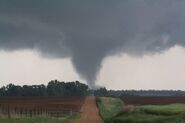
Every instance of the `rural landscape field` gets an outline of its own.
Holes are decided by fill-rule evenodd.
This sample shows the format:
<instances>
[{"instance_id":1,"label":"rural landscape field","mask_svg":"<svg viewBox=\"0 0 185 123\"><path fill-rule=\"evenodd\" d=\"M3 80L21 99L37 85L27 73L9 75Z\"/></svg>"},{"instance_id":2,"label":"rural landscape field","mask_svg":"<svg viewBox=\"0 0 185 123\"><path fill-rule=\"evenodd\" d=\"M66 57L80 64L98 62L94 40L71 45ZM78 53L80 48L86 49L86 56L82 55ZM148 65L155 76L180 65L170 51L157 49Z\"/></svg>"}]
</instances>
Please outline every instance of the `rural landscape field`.
<instances>
[{"instance_id":1,"label":"rural landscape field","mask_svg":"<svg viewBox=\"0 0 185 123\"><path fill-rule=\"evenodd\" d=\"M185 97L181 95L185 93L184 91L159 91L151 91L144 92L153 95L158 94L159 96L136 96L133 94L142 94L142 91L137 91L137 93L134 91L124 91L108 90L105 88L94 89L94 90L88 88L88 86L77 81L75 82L66 82L66 83L55 80L51 80L47 86L41 85L34 85L30 86L26 85L22 86L11 84L1 87L0 90L1 94L0 99L0 123L26 123L24 122L33 123L98 123L185 123ZM162 94L168 92L171 96L160 96L160 92ZM117 96L122 94L125 96Z\"/></svg>"},{"instance_id":2,"label":"rural landscape field","mask_svg":"<svg viewBox=\"0 0 185 123\"><path fill-rule=\"evenodd\" d=\"M0 123L185 123L185 0L0 0Z\"/></svg>"},{"instance_id":3,"label":"rural landscape field","mask_svg":"<svg viewBox=\"0 0 185 123\"><path fill-rule=\"evenodd\" d=\"M147 105L144 105L140 103L135 103L137 102L131 104L122 102L122 100L118 98L108 98L102 97L98 99L98 105L100 108L100 114L104 119L106 121L112 123L184 123L185 121L185 104L184 104L181 102L175 101L177 102L171 102L171 104L169 104L168 97L167 98L165 97L168 100L164 101L161 101L161 104L153 104L153 100L147 100ZM178 98L176 97L169 97L169 100L173 98ZM132 99L135 97L128 97ZM136 99L137 99L141 97L136 97ZM124 96L122 99L124 100ZM144 98L142 97L140 98L142 99ZM156 98L157 100L158 98L158 97ZM163 97L159 97L161 98L163 98Z\"/></svg>"}]
</instances>

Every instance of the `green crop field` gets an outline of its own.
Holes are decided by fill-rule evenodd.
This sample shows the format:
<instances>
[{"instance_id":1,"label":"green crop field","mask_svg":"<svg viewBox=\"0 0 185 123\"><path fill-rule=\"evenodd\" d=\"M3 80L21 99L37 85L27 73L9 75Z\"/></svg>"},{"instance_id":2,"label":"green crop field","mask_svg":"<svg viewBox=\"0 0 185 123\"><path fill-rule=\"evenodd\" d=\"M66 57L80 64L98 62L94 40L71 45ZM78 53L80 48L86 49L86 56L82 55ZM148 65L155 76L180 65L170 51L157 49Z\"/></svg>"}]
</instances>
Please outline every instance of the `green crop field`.
<instances>
[{"instance_id":1,"label":"green crop field","mask_svg":"<svg viewBox=\"0 0 185 123\"><path fill-rule=\"evenodd\" d=\"M100 110L100 114L102 118L106 121L112 120L110 119L115 116L116 114L117 116L117 113L121 112L123 108L123 103L120 99L116 98L99 97L98 97L97 98L97 104Z\"/></svg>"},{"instance_id":2,"label":"green crop field","mask_svg":"<svg viewBox=\"0 0 185 123\"><path fill-rule=\"evenodd\" d=\"M128 112L124 112L118 116L113 118L113 122L111 123L185 123L185 116L183 112L185 112L185 109L184 111L180 110L177 110L180 108L174 109L174 108L179 106L177 105L175 105L172 112L170 109L172 108L170 104L169 106L146 106L138 107L132 111ZM181 104L180 106L182 106ZM184 106L185 108L185 105ZM155 107L157 108L154 108Z\"/></svg>"},{"instance_id":3,"label":"green crop field","mask_svg":"<svg viewBox=\"0 0 185 123\"><path fill-rule=\"evenodd\" d=\"M20 118L18 119L2 119L1 118L0 123L63 123L64 119L50 118Z\"/></svg>"},{"instance_id":4,"label":"green crop field","mask_svg":"<svg viewBox=\"0 0 185 123\"><path fill-rule=\"evenodd\" d=\"M98 108L99 106L101 116L102 116L106 123L185 123L185 104L180 104L160 105L153 105L133 106L128 105L130 106L123 105L118 98L98 98L97 100Z\"/></svg>"},{"instance_id":5,"label":"green crop field","mask_svg":"<svg viewBox=\"0 0 185 123\"><path fill-rule=\"evenodd\" d=\"M181 114L185 114L185 104L172 104L168 105L161 105L163 106L155 105L149 105L141 106L142 109L146 112L151 114L160 115L170 115Z\"/></svg>"},{"instance_id":6,"label":"green crop field","mask_svg":"<svg viewBox=\"0 0 185 123\"><path fill-rule=\"evenodd\" d=\"M29 117L12 119L0 119L0 123L64 123L78 119L80 117L80 113L75 113L71 116L67 116L62 118L48 117L32 117L34 118Z\"/></svg>"}]
</instances>

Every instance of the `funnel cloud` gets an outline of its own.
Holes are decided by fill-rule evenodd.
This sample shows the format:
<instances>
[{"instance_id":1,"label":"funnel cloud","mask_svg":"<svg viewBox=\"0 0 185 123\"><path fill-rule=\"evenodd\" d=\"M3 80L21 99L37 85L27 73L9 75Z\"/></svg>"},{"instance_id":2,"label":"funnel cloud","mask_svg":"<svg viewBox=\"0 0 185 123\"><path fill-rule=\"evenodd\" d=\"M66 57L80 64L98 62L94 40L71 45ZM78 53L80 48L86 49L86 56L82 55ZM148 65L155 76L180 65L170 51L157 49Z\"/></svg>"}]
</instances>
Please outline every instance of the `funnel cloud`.
<instances>
[{"instance_id":1,"label":"funnel cloud","mask_svg":"<svg viewBox=\"0 0 185 123\"><path fill-rule=\"evenodd\" d=\"M25 49L30 49L37 50L43 57L52 58L71 58L74 67L81 78L85 79L92 88L95 87L96 76L101 68L102 61L105 57L121 53L125 53L129 55L138 56L162 51L176 45L185 46L185 18L184 14L185 8L185 1L181 0L176 1L172 0L154 0L150 1L146 0L92 0L27 0L18 0L14 1L0 0L0 49L7 51L11 51Z\"/></svg>"}]
</instances>

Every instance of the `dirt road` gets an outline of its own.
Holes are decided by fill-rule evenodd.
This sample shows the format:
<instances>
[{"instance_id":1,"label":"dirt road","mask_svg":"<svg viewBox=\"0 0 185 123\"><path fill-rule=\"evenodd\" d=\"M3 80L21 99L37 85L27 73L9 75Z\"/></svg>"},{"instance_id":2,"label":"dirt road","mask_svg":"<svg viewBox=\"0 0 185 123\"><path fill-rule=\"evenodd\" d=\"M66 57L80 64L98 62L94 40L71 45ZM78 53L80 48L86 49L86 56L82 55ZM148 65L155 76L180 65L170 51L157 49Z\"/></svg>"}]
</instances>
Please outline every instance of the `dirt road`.
<instances>
[{"instance_id":1,"label":"dirt road","mask_svg":"<svg viewBox=\"0 0 185 123\"><path fill-rule=\"evenodd\" d=\"M82 112L81 117L77 120L72 123L104 123L100 116L99 117L99 112L97 106L96 107L95 97L86 97L85 102L82 107L81 112Z\"/></svg>"}]
</instances>

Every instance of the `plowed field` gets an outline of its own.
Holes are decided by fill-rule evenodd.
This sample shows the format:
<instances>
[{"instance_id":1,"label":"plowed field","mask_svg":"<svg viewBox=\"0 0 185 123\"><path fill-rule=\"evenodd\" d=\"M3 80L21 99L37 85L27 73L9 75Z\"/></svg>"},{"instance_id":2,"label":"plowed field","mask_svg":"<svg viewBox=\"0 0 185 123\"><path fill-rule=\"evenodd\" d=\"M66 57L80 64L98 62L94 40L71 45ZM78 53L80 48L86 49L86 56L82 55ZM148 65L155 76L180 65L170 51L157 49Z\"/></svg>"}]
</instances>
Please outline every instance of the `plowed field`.
<instances>
[{"instance_id":1,"label":"plowed field","mask_svg":"<svg viewBox=\"0 0 185 123\"><path fill-rule=\"evenodd\" d=\"M185 97L174 97L176 96L172 97L174 96L168 97L158 97L160 96L156 97L151 97L153 96L149 97L141 96L134 97L136 96L130 96L126 97L121 97L121 98L124 102L125 104L130 105L163 105L177 103L185 103Z\"/></svg>"}]
</instances>

